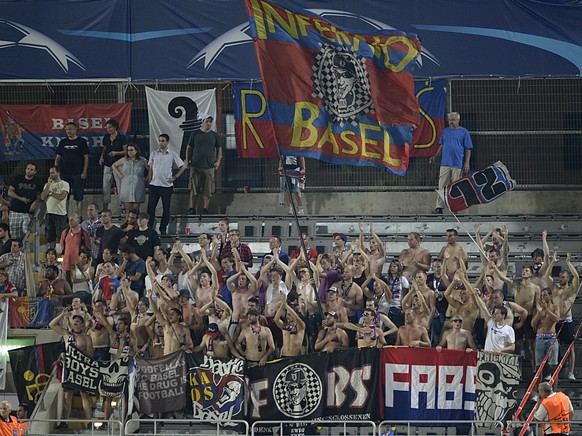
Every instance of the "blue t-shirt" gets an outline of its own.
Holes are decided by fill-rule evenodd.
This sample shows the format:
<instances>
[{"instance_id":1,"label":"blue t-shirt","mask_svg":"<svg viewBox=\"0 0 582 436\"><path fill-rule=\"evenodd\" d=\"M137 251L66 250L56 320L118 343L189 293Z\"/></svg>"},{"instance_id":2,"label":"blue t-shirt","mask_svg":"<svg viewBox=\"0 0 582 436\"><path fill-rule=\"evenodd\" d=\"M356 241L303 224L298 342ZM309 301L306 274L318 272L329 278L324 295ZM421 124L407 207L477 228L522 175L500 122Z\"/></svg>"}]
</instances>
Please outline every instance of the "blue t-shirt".
<instances>
[{"instance_id":1,"label":"blue t-shirt","mask_svg":"<svg viewBox=\"0 0 582 436\"><path fill-rule=\"evenodd\" d=\"M450 166L459 168L463 168L465 149L472 149L473 145L468 130L462 127L455 129L448 127L444 129L444 131L439 142L442 146L442 153L441 166Z\"/></svg>"},{"instance_id":2,"label":"blue t-shirt","mask_svg":"<svg viewBox=\"0 0 582 436\"><path fill-rule=\"evenodd\" d=\"M146 265L144 260L139 257L136 261L128 260L126 265L125 270L127 276L133 276L138 272L142 274L139 280L135 281L131 281L130 288L134 291L138 292L141 298L145 289L145 285Z\"/></svg>"}]
</instances>

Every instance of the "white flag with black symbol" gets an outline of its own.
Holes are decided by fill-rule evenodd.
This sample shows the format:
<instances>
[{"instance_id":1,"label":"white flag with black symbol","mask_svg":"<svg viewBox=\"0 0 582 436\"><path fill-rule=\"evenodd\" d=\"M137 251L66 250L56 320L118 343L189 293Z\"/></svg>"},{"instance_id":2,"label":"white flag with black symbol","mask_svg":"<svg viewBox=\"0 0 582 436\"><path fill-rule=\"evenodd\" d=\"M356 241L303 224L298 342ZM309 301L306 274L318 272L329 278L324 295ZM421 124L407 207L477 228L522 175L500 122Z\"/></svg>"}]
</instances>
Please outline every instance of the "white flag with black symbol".
<instances>
[{"instance_id":1,"label":"white flag with black symbol","mask_svg":"<svg viewBox=\"0 0 582 436\"><path fill-rule=\"evenodd\" d=\"M158 139L160 134L164 133L170 136L170 144L169 148L177 153L184 159L187 144L191 133L200 127L202 118L212 117L214 121L211 129L216 130L216 89L211 89L203 91L179 92L159 91L146 87L146 92L148 111L150 143L150 152L159 148Z\"/></svg>"}]
</instances>

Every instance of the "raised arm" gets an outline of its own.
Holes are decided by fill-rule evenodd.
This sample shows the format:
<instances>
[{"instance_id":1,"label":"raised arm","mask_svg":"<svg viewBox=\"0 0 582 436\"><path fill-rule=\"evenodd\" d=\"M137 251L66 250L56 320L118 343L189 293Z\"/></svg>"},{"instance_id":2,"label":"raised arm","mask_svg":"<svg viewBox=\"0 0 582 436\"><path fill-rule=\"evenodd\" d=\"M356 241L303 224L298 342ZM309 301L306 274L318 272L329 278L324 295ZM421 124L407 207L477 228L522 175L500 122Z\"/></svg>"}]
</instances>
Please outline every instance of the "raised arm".
<instances>
[{"instance_id":1,"label":"raised arm","mask_svg":"<svg viewBox=\"0 0 582 436\"><path fill-rule=\"evenodd\" d=\"M483 266L487 266L488 260L485 255L484 252L484 244L482 238L481 240L480 231L480 225L481 224L477 223L474 225L475 233L475 238L477 245L479 249L480 258L483 265ZM486 239L487 235L486 237L483 239Z\"/></svg>"},{"instance_id":2,"label":"raised arm","mask_svg":"<svg viewBox=\"0 0 582 436\"><path fill-rule=\"evenodd\" d=\"M381 255L385 257L385 247L383 242L373 230L372 224L370 224L370 231L372 238L376 241L378 249Z\"/></svg>"},{"instance_id":3,"label":"raised arm","mask_svg":"<svg viewBox=\"0 0 582 436\"><path fill-rule=\"evenodd\" d=\"M69 333L67 330L60 326L60 322L68 312L70 312L71 307L66 307L68 308L63 308L62 312L49 323L49 327L58 334L64 337L65 338L67 337Z\"/></svg>"},{"instance_id":4,"label":"raised arm","mask_svg":"<svg viewBox=\"0 0 582 436\"><path fill-rule=\"evenodd\" d=\"M571 296L576 295L580 286L580 277L578 272L574 266L571 262L571 254L567 253L566 261L566 265L568 268L572 276L572 282L570 287L567 292L567 296Z\"/></svg>"}]
</instances>

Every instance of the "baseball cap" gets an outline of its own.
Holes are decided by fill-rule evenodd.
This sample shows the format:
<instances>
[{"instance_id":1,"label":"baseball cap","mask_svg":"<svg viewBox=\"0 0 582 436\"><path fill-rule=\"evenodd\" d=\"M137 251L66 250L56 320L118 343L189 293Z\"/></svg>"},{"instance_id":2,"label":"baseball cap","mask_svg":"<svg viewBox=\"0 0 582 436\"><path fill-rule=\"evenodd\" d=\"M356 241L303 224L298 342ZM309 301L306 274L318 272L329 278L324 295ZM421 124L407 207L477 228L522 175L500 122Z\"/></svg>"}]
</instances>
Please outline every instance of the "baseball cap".
<instances>
[{"instance_id":1,"label":"baseball cap","mask_svg":"<svg viewBox=\"0 0 582 436\"><path fill-rule=\"evenodd\" d=\"M328 293L338 293L338 291L337 287L333 286L328 290Z\"/></svg>"},{"instance_id":2,"label":"baseball cap","mask_svg":"<svg viewBox=\"0 0 582 436\"><path fill-rule=\"evenodd\" d=\"M330 315L337 319L338 319L338 316L336 312L334 311L328 311L330 312L325 312L324 315L326 316Z\"/></svg>"},{"instance_id":3,"label":"baseball cap","mask_svg":"<svg viewBox=\"0 0 582 436\"><path fill-rule=\"evenodd\" d=\"M531 255L532 259L533 257L538 256L544 257L544 251L542 249L538 248L537 248L533 251L532 251Z\"/></svg>"},{"instance_id":4,"label":"baseball cap","mask_svg":"<svg viewBox=\"0 0 582 436\"><path fill-rule=\"evenodd\" d=\"M207 332L208 335L213 337L218 336L219 332L219 329L217 324L215 323L211 323L208 325Z\"/></svg>"},{"instance_id":5,"label":"baseball cap","mask_svg":"<svg viewBox=\"0 0 582 436\"><path fill-rule=\"evenodd\" d=\"M340 237L344 242L347 242L347 236L343 233L335 232L337 233L333 233L332 237L335 239L336 237Z\"/></svg>"},{"instance_id":6,"label":"baseball cap","mask_svg":"<svg viewBox=\"0 0 582 436\"><path fill-rule=\"evenodd\" d=\"M191 296L189 291L187 290L189 289L181 289L179 292L179 296L181 297L185 297L190 298Z\"/></svg>"}]
</instances>

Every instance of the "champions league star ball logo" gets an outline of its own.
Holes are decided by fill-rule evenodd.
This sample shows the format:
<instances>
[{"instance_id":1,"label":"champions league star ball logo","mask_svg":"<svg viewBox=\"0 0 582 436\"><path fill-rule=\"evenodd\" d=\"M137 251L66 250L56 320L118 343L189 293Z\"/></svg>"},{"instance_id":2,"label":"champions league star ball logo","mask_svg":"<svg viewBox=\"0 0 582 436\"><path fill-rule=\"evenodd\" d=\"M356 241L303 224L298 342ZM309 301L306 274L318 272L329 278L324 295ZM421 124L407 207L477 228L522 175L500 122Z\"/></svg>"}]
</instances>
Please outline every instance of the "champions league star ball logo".
<instances>
[{"instance_id":1,"label":"champions league star ball logo","mask_svg":"<svg viewBox=\"0 0 582 436\"><path fill-rule=\"evenodd\" d=\"M322 392L322 383L319 377L315 371L306 365L297 363L289 366L282 370L277 377L274 383L273 390L273 396L276 405L280 412L291 418L300 418L308 416L316 410L320 404Z\"/></svg>"},{"instance_id":2,"label":"champions league star ball logo","mask_svg":"<svg viewBox=\"0 0 582 436\"><path fill-rule=\"evenodd\" d=\"M339 48L324 44L320 44L321 49L315 55L315 62L312 68L314 72L312 78L315 90L315 95L321 98L325 107L333 118L335 122L339 122L342 127L346 123L350 123L355 126L358 120L357 115L374 112L369 80L364 58L358 56L346 48Z\"/></svg>"}]
</instances>

